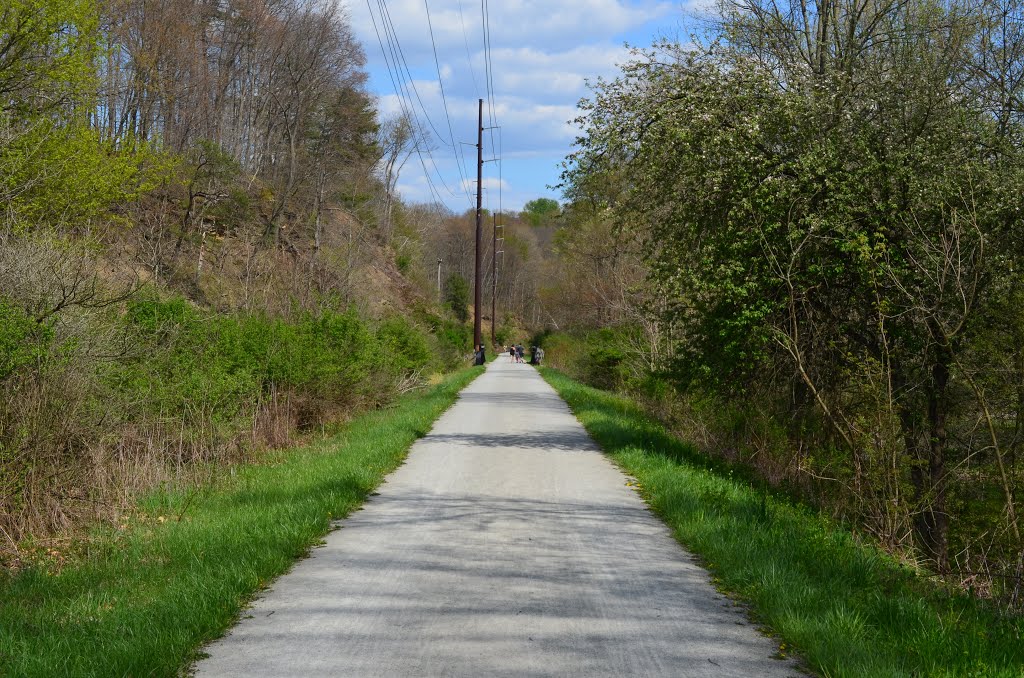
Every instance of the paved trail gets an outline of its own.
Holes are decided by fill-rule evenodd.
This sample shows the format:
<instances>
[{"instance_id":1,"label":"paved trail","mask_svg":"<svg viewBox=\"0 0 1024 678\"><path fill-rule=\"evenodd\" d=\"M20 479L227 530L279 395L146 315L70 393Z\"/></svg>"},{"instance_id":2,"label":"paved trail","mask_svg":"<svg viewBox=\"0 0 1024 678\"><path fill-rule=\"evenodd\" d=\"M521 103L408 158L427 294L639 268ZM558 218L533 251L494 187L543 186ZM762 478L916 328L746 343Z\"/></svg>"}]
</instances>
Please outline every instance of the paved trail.
<instances>
[{"instance_id":1,"label":"paved trail","mask_svg":"<svg viewBox=\"0 0 1024 678\"><path fill-rule=\"evenodd\" d=\"M229 635L206 649L210 656L196 666L198 676L587 676L799 676L792 663L770 659L776 647L722 596L629 487L623 474L602 456L562 400L532 368L499 358L413 448L406 464L388 478L378 494L327 538L327 544L276 582Z\"/></svg>"}]
</instances>

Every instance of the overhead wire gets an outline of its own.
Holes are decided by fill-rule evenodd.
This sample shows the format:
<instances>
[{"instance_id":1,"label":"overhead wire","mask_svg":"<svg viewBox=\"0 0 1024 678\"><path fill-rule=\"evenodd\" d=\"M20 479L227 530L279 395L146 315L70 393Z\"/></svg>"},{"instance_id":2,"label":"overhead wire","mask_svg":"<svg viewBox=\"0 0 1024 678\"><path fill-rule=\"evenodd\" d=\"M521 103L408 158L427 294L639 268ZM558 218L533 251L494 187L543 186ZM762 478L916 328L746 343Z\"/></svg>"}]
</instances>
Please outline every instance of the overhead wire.
<instances>
[{"instance_id":1,"label":"overhead wire","mask_svg":"<svg viewBox=\"0 0 1024 678\"><path fill-rule=\"evenodd\" d=\"M411 72L395 28L384 0L376 0L385 26L385 32L389 37L389 42L393 46L400 69L408 76L408 86L407 90L412 92L428 124L443 144L448 145L442 134L438 130L427 110Z\"/></svg>"},{"instance_id":2,"label":"overhead wire","mask_svg":"<svg viewBox=\"0 0 1024 678\"><path fill-rule=\"evenodd\" d=\"M494 130L497 126L493 78L493 64L490 31L489 0L481 0L481 9L485 65L486 89L488 104L489 135L491 142L491 152L493 156L496 151L494 140Z\"/></svg>"},{"instance_id":3,"label":"overhead wire","mask_svg":"<svg viewBox=\"0 0 1024 678\"><path fill-rule=\"evenodd\" d=\"M414 118L408 108L404 94L396 79L394 70L388 58L388 52L384 45L384 41L381 35L369 0L366 0L368 9L390 78L404 116L414 125L413 134L413 146L421 163L431 196L438 204L443 204L440 194L433 185L429 172L420 149L419 132L415 129Z\"/></svg>"},{"instance_id":4,"label":"overhead wire","mask_svg":"<svg viewBox=\"0 0 1024 678\"><path fill-rule=\"evenodd\" d=\"M409 68L397 33L384 0L378 0L378 6L381 12L381 19L385 29L385 33L392 51L398 73L398 79L405 87L405 94L410 104L410 110L413 106L413 97L408 94L411 90L431 128L443 144L447 144L430 117L415 84L415 80ZM438 167L429 147L427 147L427 156L439 182L452 197L458 197L445 180ZM408 79L403 76L403 70ZM427 136L424 129L424 137ZM454 142L451 147L454 149Z\"/></svg>"},{"instance_id":5,"label":"overhead wire","mask_svg":"<svg viewBox=\"0 0 1024 678\"><path fill-rule=\"evenodd\" d=\"M472 201L467 180L466 173L460 160L461 155L455 141L447 99L444 89L443 77L441 71L435 38L434 35L428 0L424 0L425 11L427 18L428 28L438 75L439 88L452 146L455 151L456 164L460 176L461 184L466 193L469 200Z\"/></svg>"},{"instance_id":6,"label":"overhead wire","mask_svg":"<svg viewBox=\"0 0 1024 678\"><path fill-rule=\"evenodd\" d=\"M474 93L479 97L479 87L475 75L475 70L473 66L471 52L469 45L468 33L466 27L462 3L462 0L458 0L458 7L460 19L460 23L463 35L467 59L469 67L470 73L474 88Z\"/></svg>"},{"instance_id":7,"label":"overhead wire","mask_svg":"<svg viewBox=\"0 0 1024 678\"><path fill-rule=\"evenodd\" d=\"M377 14L373 11L371 0L366 0L376 35L401 111L412 127L413 135L413 147L419 159L432 198L443 205L441 194L434 182L434 176L451 197L458 197L445 180L427 142L429 135L420 120L419 111L431 130L443 146L450 148L454 153L462 188L471 204L473 199L469 189L469 162L463 154L465 145L456 142L434 33L428 0L424 0L424 4L448 134L447 140L429 114L427 107L417 87L385 0L376 0ZM485 96L481 96L469 45L462 0L457 1L470 75L478 98L487 100L487 116L491 155L498 164L498 194L499 213L502 209L502 148L495 141L495 129L499 130L498 138L501 139L497 115L491 40L489 0L481 0L481 16Z\"/></svg>"},{"instance_id":8,"label":"overhead wire","mask_svg":"<svg viewBox=\"0 0 1024 678\"><path fill-rule=\"evenodd\" d=\"M439 182L452 197L458 197L445 180L439 169L429 146L425 144L427 135L415 112L416 102L433 131L445 146L450 146L433 122L420 95L409 67L396 30L383 0L377 0L381 26L385 32L383 39L377 25L377 19L368 0L367 4L392 82L404 114L414 129L414 146L421 162L428 185L439 203L445 203L433 183L430 170L426 166L428 161ZM455 146L452 142L451 146L455 151ZM389 61L388 52L392 55ZM423 141L423 148L419 147Z\"/></svg>"},{"instance_id":9,"label":"overhead wire","mask_svg":"<svg viewBox=\"0 0 1024 678\"><path fill-rule=\"evenodd\" d=\"M482 14L485 55L489 117L489 135L491 143L491 152L498 166L498 192L499 214L503 209L502 200L503 179L502 164L502 150L499 144L496 148L494 134L497 129L499 142L501 138L501 129L498 123L494 80L493 51L491 43L490 13L489 0L481 0L481 8Z\"/></svg>"}]
</instances>

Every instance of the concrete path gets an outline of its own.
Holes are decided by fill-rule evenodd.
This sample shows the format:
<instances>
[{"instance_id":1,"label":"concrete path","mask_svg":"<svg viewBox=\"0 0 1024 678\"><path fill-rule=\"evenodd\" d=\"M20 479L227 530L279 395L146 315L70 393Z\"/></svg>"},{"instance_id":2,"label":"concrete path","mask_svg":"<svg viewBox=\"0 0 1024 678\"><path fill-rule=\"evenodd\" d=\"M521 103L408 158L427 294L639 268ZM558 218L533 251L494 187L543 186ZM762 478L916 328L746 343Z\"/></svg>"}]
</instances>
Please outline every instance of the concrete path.
<instances>
[{"instance_id":1,"label":"concrete path","mask_svg":"<svg viewBox=\"0 0 1024 678\"><path fill-rule=\"evenodd\" d=\"M565 404L531 367L499 358L412 449L408 461L381 486L380 493L327 537L327 543L275 583L228 636L206 648L210 656L195 667L199 676L467 676L564 676L779 677L800 675L792 663L770 658L776 649L727 598L717 594L702 571L626 483L627 478L600 453Z\"/></svg>"}]
</instances>

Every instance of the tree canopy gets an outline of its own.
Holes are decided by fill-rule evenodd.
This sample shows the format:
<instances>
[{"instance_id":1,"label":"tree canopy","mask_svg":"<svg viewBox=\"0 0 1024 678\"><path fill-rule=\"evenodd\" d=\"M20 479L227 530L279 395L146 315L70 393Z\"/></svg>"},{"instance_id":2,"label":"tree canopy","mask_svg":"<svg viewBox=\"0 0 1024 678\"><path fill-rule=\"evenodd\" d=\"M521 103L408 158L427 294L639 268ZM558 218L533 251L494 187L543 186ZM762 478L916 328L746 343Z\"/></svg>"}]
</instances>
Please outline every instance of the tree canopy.
<instances>
[{"instance_id":1,"label":"tree canopy","mask_svg":"<svg viewBox=\"0 0 1024 678\"><path fill-rule=\"evenodd\" d=\"M531 225L534 226L549 225L560 213L561 209L558 202L549 198L538 198L527 202L524 206L521 214L521 218Z\"/></svg>"},{"instance_id":2,"label":"tree canopy","mask_svg":"<svg viewBox=\"0 0 1024 678\"><path fill-rule=\"evenodd\" d=\"M1024 227L1019 206L1024 180L1019 70L1021 45L1019 11L1004 1L967 7L955 2L832 0L816 3L737 0L721 4L721 19L710 41L690 46L668 43L635 54L618 79L600 83L584 106L585 131L563 175L572 201L606 208L619 229L640 235L659 318L673 328L671 372L678 384L720 393L754 393L788 382L794 405L820 411L847 455L848 483L872 506L886 539L898 539L913 526L919 543L943 570L948 566L948 492L951 465L963 459L964 449L952 442L951 424L973 398L981 408L986 394L976 381L984 370L975 343L1019 285ZM1004 473L1001 484L1012 530L1017 531L1011 483ZM1003 468L1000 430L989 420L999 468ZM953 379L975 386L965 393L954 386Z\"/></svg>"}]
</instances>

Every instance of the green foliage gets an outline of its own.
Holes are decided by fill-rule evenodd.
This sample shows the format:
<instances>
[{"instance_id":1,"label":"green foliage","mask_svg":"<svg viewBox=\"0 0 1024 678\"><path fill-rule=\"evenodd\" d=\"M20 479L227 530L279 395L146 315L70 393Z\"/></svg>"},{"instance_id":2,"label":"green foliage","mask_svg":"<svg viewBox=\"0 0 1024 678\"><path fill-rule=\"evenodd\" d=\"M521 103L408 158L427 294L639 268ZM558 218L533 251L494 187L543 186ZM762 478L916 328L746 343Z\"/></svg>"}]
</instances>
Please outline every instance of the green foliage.
<instances>
[{"instance_id":1,"label":"green foliage","mask_svg":"<svg viewBox=\"0 0 1024 678\"><path fill-rule=\"evenodd\" d=\"M381 323L376 332L376 341L374 350L382 355L385 363L393 370L407 374L419 372L428 366L432 359L431 351L424 333L407 319L400 316L392 316Z\"/></svg>"},{"instance_id":2,"label":"green foliage","mask_svg":"<svg viewBox=\"0 0 1024 678\"><path fill-rule=\"evenodd\" d=\"M10 196L8 216L19 231L29 227L83 226L91 220L108 214L111 208L138 195L147 179L142 169L147 159L146 151L133 152L101 140L99 132L84 125L59 125L45 118L34 122L6 146L0 146L0 193Z\"/></svg>"},{"instance_id":3,"label":"green foliage","mask_svg":"<svg viewBox=\"0 0 1024 678\"><path fill-rule=\"evenodd\" d=\"M457 272L453 272L445 279L444 286L444 297L446 305L450 308L458 322L465 323L469 321L469 313L468 309L469 301L469 286L465 279Z\"/></svg>"},{"instance_id":4,"label":"green foliage","mask_svg":"<svg viewBox=\"0 0 1024 678\"><path fill-rule=\"evenodd\" d=\"M20 309L9 304L0 296L0 383L20 369L38 362L46 356L53 335L52 328L47 324L41 324Z\"/></svg>"},{"instance_id":5,"label":"green foliage","mask_svg":"<svg viewBox=\"0 0 1024 678\"><path fill-rule=\"evenodd\" d=\"M124 392L144 390L150 394L149 408L187 416L198 411L221 422L233 422L241 410L276 391L292 392L321 403L357 406L364 401L385 402L392 396L384 385L415 376L435 363L427 333L406 319L396 316L383 320L375 329L351 310L343 313L327 311L290 321L258 315L221 316L202 312L181 298L163 300L151 297L130 302L128 316L137 343L149 349L140 353L137 359L111 371L115 389Z\"/></svg>"},{"instance_id":6,"label":"green foliage","mask_svg":"<svg viewBox=\"0 0 1024 678\"><path fill-rule=\"evenodd\" d=\"M495 341L500 346L507 346L510 342L512 338L512 330L508 327L504 325L499 325L495 331Z\"/></svg>"},{"instance_id":7,"label":"green foliage","mask_svg":"<svg viewBox=\"0 0 1024 678\"><path fill-rule=\"evenodd\" d=\"M587 342L586 381L600 388L611 389L621 386L624 376L622 369L622 365L626 357L625 353L614 341L615 335L611 330L601 329Z\"/></svg>"},{"instance_id":8,"label":"green foliage","mask_svg":"<svg viewBox=\"0 0 1024 678\"><path fill-rule=\"evenodd\" d=\"M667 365L679 390L777 403L797 451L820 441L794 424L819 416L839 454L821 464L837 488L889 543L902 544L912 533L921 552L943 571L950 565L948 496L977 480L951 470L972 463L992 440L996 458L987 467L988 482L1002 489L1005 515L1012 515L1015 480L1002 469L1003 450L1016 447L1014 426L996 423L1021 416L1007 381L996 391L977 386L990 365L971 344L989 332L1006 332L989 305L1020 280L1024 219L1017 204L1024 189L1024 125L993 102L1009 95L998 86L977 84L974 74L994 57L985 26L1000 24L1001 9L987 3L966 8L922 2L860 10L844 2L835 6L837 19L801 12L795 4L751 0L730 6L711 41L691 48L666 43L636 55L618 80L600 83L592 100L583 103L586 130L564 176L574 203L591 202L624 230L643 239L651 312L672 337ZM1006 553L1020 553L1019 529L1005 524L1007 536ZM973 438L977 422L987 420L986 443L952 443ZM1024 37L1016 32L1002 36L1016 51L1024 47ZM829 30L829 20L851 27L849 32ZM1012 572L1019 561L1012 557L998 566ZM806 35L822 36L804 51Z\"/></svg>"},{"instance_id":9,"label":"green foliage","mask_svg":"<svg viewBox=\"0 0 1024 678\"><path fill-rule=\"evenodd\" d=\"M561 208L558 202L549 198L539 198L527 202L519 216L532 226L551 225L561 212Z\"/></svg>"},{"instance_id":10,"label":"green foliage","mask_svg":"<svg viewBox=\"0 0 1024 678\"><path fill-rule=\"evenodd\" d=\"M638 490L687 548L698 554L713 574L716 585L750 603L757 618L781 638L780 655L796 654L822 675L872 678L876 676L1019 676L1024 669L1024 623L982 602L951 593L856 538L826 518L755 489L645 416L626 398L585 387L551 369L541 368L542 376L557 389L592 436L620 467L637 479Z\"/></svg>"},{"instance_id":11,"label":"green foliage","mask_svg":"<svg viewBox=\"0 0 1024 678\"><path fill-rule=\"evenodd\" d=\"M629 339L631 328L620 327L574 332L543 332L534 336L531 343L542 347L545 351L545 363L565 371L586 384L606 390L616 390L635 387L634 375L646 376L646 369L635 364Z\"/></svg>"},{"instance_id":12,"label":"green foliage","mask_svg":"<svg viewBox=\"0 0 1024 678\"><path fill-rule=\"evenodd\" d=\"M787 324L794 311L800 319L814 307L827 316L806 332L831 331L819 357L843 361L844 354L875 350L878 337L861 337L854 328L883 322L885 331L920 346L929 330L914 306L927 301L906 298L911 288L930 298L945 298L951 290L922 291L935 281L917 267L942 248L942 234L956 233L965 248L975 247L976 233L963 232L966 219L994 243L1005 241L1007 224L1020 225L1008 196L1019 191L1021 157L985 115L934 90L949 74L911 70L900 73L900 83L878 82L840 101L847 108L837 117L834 98L815 92L843 94L845 84L830 72L777 83L777 74L738 50L712 48L685 53L672 46L661 46L679 58L667 61L652 53L626 69L622 79L602 86L591 105L590 132L568 177L582 189L594 173L625 161L636 178L616 210L621 224L646 232L653 280L668 301L665 320L686 322L681 379L742 385L792 342ZM908 56L885 54L871 68ZM922 123L906 134L901 131L908 117ZM956 309L925 309L946 316ZM961 264L971 266L987 263L968 258ZM995 164L986 148L1000 156Z\"/></svg>"},{"instance_id":13,"label":"green foliage","mask_svg":"<svg viewBox=\"0 0 1024 678\"><path fill-rule=\"evenodd\" d=\"M5 131L0 140L0 197L8 207L5 216L15 230L36 226L81 226L108 212L113 205L135 197L145 181L140 171L146 159L129 137L116 144L102 140L100 132L88 124L85 114L96 100L95 62L101 48L98 5L86 0L14 0L0 14L0 34L4 46L0 53L0 125Z\"/></svg>"},{"instance_id":14,"label":"green foliage","mask_svg":"<svg viewBox=\"0 0 1024 678\"><path fill-rule=\"evenodd\" d=\"M122 517L122 529L95 530L86 547L58 569L46 557L16 574L0 570L0 652L5 673L22 676L85 675L181 676L198 656L203 645L228 630L249 600L276 577L284 573L331 529L331 521L348 516L403 459L409 446L454 402L458 394L483 368L468 368L421 394L404 398L389 410L369 413L347 424L339 435L310 447L283 452L268 463L236 466L205 487L179 491L168 489L147 496L133 515ZM161 319L150 328L186 322L190 312L171 302L136 309L141 318Z\"/></svg>"},{"instance_id":15,"label":"green foliage","mask_svg":"<svg viewBox=\"0 0 1024 678\"><path fill-rule=\"evenodd\" d=\"M17 123L38 113L57 108L64 108L88 99L95 93L95 77L94 60L100 48L98 5L90 0L7 0L0 15L0 34L3 44L0 57L0 116L7 113Z\"/></svg>"},{"instance_id":16,"label":"green foliage","mask_svg":"<svg viewBox=\"0 0 1024 678\"><path fill-rule=\"evenodd\" d=\"M113 370L112 382L119 391L144 390L151 394L148 407L184 415L198 411L219 421L232 422L239 411L278 390L303 393L316 400L355 405L366 397L378 398L386 394L372 393L370 376L383 373L400 377L423 369L429 361L429 351L422 333L401 318L388 319L375 331L353 311L342 313L325 311L316 316L306 316L294 322L259 315L221 316L204 313L179 297L166 300L148 298L131 301L127 317L139 345L150 348L133 361Z\"/></svg>"},{"instance_id":17,"label":"green foliage","mask_svg":"<svg viewBox=\"0 0 1024 678\"><path fill-rule=\"evenodd\" d=\"M457 369L464 366L471 350L472 344L472 328L467 325L439 315L429 308L422 306L415 309L414 315L418 323L430 328L431 351L433 363L443 370Z\"/></svg>"}]
</instances>

